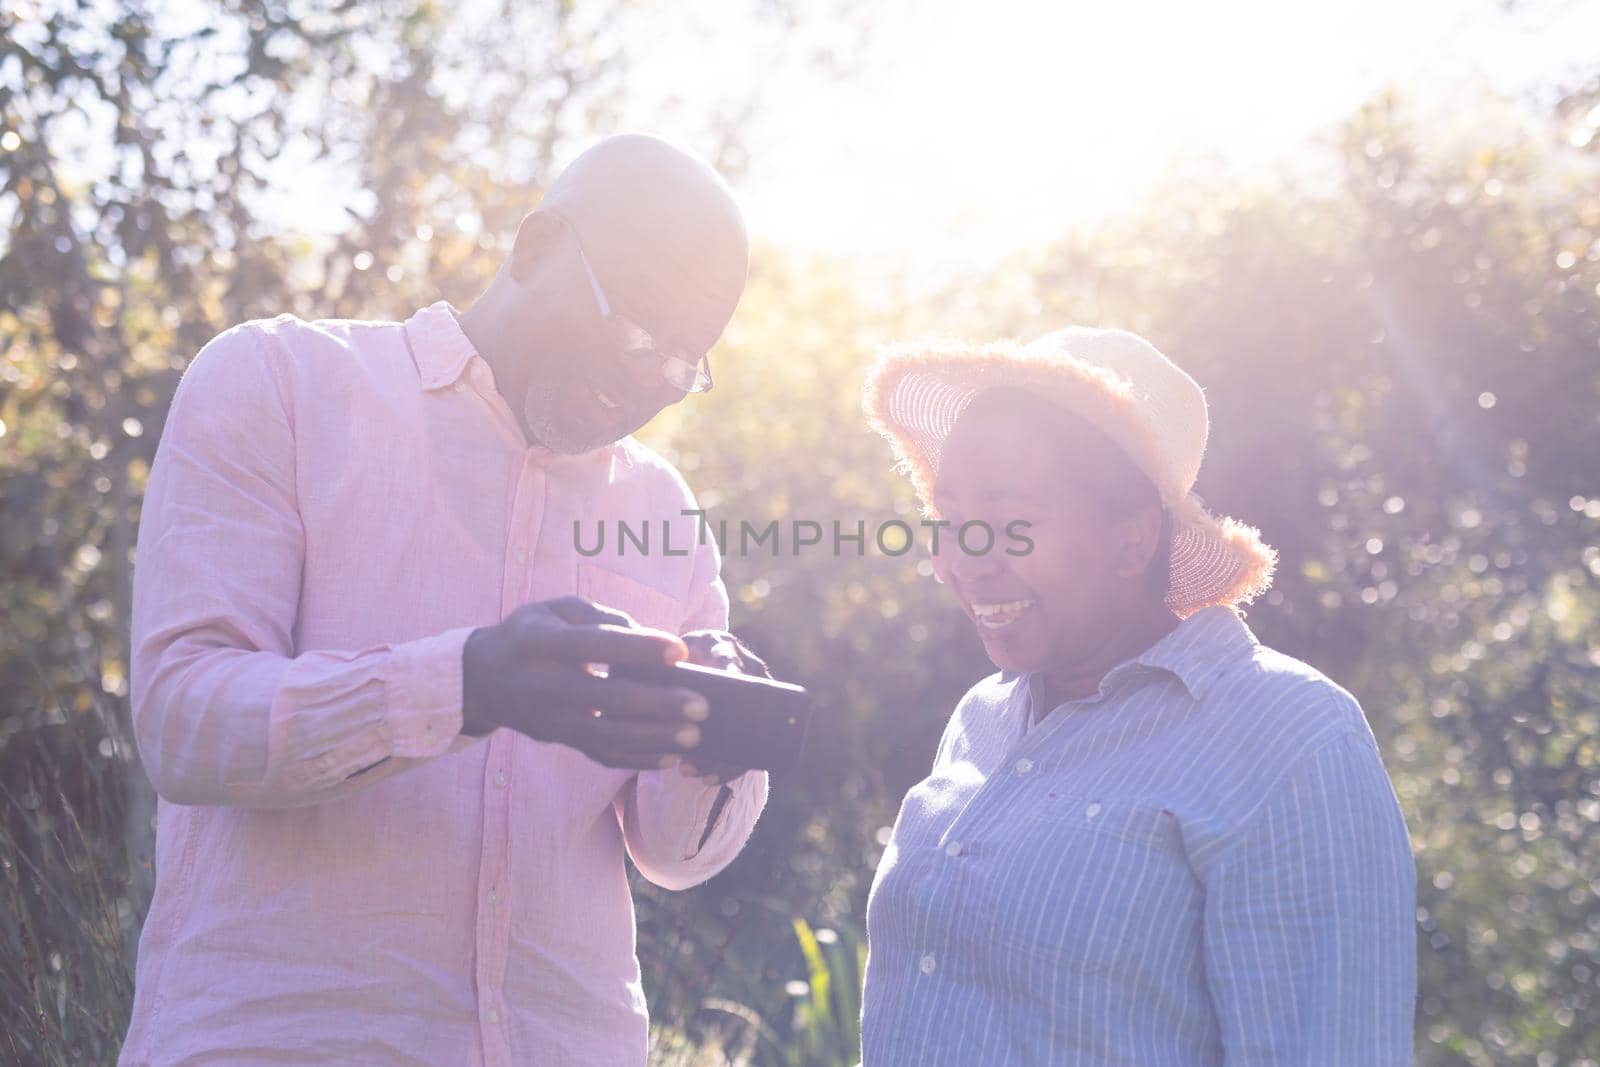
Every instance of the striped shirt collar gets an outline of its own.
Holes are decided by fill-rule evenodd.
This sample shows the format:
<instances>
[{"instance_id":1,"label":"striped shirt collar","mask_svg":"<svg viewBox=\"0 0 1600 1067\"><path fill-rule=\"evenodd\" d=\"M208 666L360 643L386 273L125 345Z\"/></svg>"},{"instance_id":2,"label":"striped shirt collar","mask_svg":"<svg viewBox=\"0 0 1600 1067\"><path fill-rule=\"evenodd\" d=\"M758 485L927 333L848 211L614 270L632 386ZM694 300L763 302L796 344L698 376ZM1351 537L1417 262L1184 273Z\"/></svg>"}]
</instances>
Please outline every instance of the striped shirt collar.
<instances>
[{"instance_id":1,"label":"striped shirt collar","mask_svg":"<svg viewBox=\"0 0 1600 1067\"><path fill-rule=\"evenodd\" d=\"M1236 659L1251 654L1259 643L1237 611L1230 607L1218 605L1201 609L1180 622L1175 628L1142 652L1123 661L1108 670L1098 690L1103 695L1127 678L1155 671L1170 673L1180 681L1194 700L1205 700L1212 682ZM1038 700L1043 678L1041 672L1003 672L1002 681L1023 678L1025 690Z\"/></svg>"},{"instance_id":2,"label":"striped shirt collar","mask_svg":"<svg viewBox=\"0 0 1600 1067\"><path fill-rule=\"evenodd\" d=\"M1231 607L1218 605L1202 609L1185 619L1172 631L1145 651L1119 667L1136 664L1167 671L1179 678L1194 699L1203 700L1209 692L1210 685L1237 657L1250 655L1259 644L1238 612Z\"/></svg>"}]
</instances>

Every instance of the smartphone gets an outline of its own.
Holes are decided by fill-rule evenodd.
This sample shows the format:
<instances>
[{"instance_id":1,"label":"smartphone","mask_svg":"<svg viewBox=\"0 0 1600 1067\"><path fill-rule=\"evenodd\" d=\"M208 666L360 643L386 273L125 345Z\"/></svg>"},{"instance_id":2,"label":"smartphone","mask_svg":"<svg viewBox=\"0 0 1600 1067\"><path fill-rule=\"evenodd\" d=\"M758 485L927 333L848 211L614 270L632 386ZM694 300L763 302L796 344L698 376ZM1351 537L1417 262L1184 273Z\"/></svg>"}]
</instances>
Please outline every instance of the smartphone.
<instances>
[{"instance_id":1,"label":"smartphone","mask_svg":"<svg viewBox=\"0 0 1600 1067\"><path fill-rule=\"evenodd\" d=\"M801 686L685 662L673 664L634 664L610 666L609 676L646 684L690 689L704 695L710 708L707 719L700 724L701 742L685 756L692 763L698 757L740 767L782 772L793 768L799 760L810 716L809 692Z\"/></svg>"}]
</instances>

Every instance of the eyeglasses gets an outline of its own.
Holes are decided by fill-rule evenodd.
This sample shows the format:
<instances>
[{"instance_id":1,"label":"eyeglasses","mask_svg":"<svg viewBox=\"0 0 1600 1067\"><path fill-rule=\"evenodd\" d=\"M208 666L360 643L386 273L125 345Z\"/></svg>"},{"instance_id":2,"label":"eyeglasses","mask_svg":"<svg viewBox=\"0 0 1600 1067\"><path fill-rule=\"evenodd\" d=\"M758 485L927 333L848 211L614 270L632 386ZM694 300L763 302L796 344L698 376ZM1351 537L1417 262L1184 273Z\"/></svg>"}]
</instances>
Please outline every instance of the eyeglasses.
<instances>
[{"instance_id":1,"label":"eyeglasses","mask_svg":"<svg viewBox=\"0 0 1600 1067\"><path fill-rule=\"evenodd\" d=\"M564 223L572 232L601 317L622 333L624 358L639 360L654 357L658 362L661 375L672 386L686 393L707 393L713 386L708 357L702 353L696 360L662 350L649 332L612 308L584 251L577 227L562 214L550 212Z\"/></svg>"}]
</instances>

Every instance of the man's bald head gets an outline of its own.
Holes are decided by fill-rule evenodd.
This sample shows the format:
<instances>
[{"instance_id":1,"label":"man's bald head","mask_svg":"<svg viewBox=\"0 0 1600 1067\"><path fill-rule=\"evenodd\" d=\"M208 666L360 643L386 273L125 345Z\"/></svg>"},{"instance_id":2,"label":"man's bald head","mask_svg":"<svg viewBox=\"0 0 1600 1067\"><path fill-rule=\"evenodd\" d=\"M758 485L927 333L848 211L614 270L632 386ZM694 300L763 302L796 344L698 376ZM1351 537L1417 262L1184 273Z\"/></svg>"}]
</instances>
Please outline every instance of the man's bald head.
<instances>
[{"instance_id":1,"label":"man's bald head","mask_svg":"<svg viewBox=\"0 0 1600 1067\"><path fill-rule=\"evenodd\" d=\"M643 134L623 134L607 138L582 153L555 180L538 206L570 220L577 230L590 263L615 309L653 332L699 354L713 346L734 310L748 274L749 246L744 220L729 188L719 174L699 158L661 138Z\"/></svg>"}]
</instances>

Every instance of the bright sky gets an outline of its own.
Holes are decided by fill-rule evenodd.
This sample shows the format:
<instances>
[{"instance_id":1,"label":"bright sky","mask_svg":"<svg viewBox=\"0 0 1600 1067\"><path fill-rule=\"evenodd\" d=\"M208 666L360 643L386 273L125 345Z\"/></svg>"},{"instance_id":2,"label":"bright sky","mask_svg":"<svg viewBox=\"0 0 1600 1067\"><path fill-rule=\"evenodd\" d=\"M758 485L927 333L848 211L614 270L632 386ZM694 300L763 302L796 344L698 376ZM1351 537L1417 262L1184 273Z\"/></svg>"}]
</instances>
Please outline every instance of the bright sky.
<instances>
[{"instance_id":1,"label":"bright sky","mask_svg":"<svg viewBox=\"0 0 1600 1067\"><path fill-rule=\"evenodd\" d=\"M783 243L944 268L990 258L1134 204L1175 155L1210 159L1245 171L1291 155L1388 85L1438 107L1481 82L1507 93L1593 75L1600 33L1600 4L1587 0L1524 0L1507 13L1505 0L1058 0L888 1L871 34L865 74L843 86L806 73L774 67L736 31L700 36L683 52L657 40L678 92L689 78L768 78L763 111L751 138L752 164L741 195L755 230ZM728 6L701 0L712 26Z\"/></svg>"},{"instance_id":2,"label":"bright sky","mask_svg":"<svg viewBox=\"0 0 1600 1067\"><path fill-rule=\"evenodd\" d=\"M695 142L710 107L757 92L758 109L747 135L751 163L737 190L757 237L936 275L979 266L1135 205L1176 158L1197 159L1243 172L1309 156L1305 149L1376 93L1393 85L1418 106L1447 116L1455 101L1488 88L1513 97L1533 91L1548 109L1552 86L1579 84L1599 71L1600 0L811 0L662 0L619 9L632 109L622 123ZM308 158L282 171L268 207L310 231L346 225L337 177ZM846 50L861 44L840 12L864 12L865 50L847 60L859 74L842 82L795 58L820 41ZM88 171L105 165L102 137L83 135ZM770 12L793 5L799 29L777 26ZM200 0L172 0L173 10L204 18Z\"/></svg>"}]
</instances>

